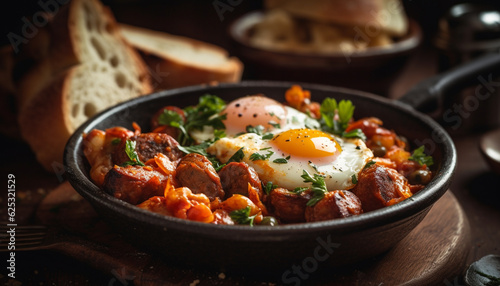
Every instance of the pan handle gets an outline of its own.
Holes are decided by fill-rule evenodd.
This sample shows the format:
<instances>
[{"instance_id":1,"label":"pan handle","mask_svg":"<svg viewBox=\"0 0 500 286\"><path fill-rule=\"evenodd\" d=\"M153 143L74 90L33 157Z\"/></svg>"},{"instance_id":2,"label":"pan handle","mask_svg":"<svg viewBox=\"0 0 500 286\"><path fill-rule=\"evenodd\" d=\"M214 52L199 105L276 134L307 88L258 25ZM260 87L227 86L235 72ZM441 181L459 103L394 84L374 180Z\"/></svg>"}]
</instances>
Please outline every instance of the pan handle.
<instances>
[{"instance_id":1,"label":"pan handle","mask_svg":"<svg viewBox=\"0 0 500 286\"><path fill-rule=\"evenodd\" d=\"M500 72L500 54L496 53L490 53L437 75L423 81L416 85L398 100L411 106L417 110L424 112L430 112L436 110L447 95L451 95L466 87L479 83L484 84L492 81L494 72ZM500 82L490 85L495 87L500 86Z\"/></svg>"}]
</instances>

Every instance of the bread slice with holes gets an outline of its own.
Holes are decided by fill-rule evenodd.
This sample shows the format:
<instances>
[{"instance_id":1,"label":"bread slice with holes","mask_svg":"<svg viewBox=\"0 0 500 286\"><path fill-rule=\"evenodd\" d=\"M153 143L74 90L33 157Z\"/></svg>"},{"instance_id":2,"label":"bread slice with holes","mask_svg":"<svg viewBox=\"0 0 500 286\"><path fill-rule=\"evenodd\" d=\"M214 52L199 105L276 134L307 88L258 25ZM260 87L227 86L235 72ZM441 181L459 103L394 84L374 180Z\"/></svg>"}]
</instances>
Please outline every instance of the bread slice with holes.
<instances>
[{"instance_id":1,"label":"bread slice with holes","mask_svg":"<svg viewBox=\"0 0 500 286\"><path fill-rule=\"evenodd\" d=\"M200 84L216 82L236 82L240 80L243 72L243 65L239 59L235 57L230 57L225 49L215 45L193 39L124 24L120 24L121 31L126 41L131 45L140 51L143 58L148 65L151 71L153 84L157 90Z\"/></svg>"},{"instance_id":2,"label":"bread slice with holes","mask_svg":"<svg viewBox=\"0 0 500 286\"><path fill-rule=\"evenodd\" d=\"M47 46L36 65L23 77L19 86L18 103L18 120L22 137L29 143L39 162L49 171L60 169L65 144L72 133L83 123L98 112L117 103L151 92L152 88L146 65L135 50L124 41L112 13L97 0L73 0L58 12L47 27L47 33L39 33L46 38Z\"/></svg>"}]
</instances>

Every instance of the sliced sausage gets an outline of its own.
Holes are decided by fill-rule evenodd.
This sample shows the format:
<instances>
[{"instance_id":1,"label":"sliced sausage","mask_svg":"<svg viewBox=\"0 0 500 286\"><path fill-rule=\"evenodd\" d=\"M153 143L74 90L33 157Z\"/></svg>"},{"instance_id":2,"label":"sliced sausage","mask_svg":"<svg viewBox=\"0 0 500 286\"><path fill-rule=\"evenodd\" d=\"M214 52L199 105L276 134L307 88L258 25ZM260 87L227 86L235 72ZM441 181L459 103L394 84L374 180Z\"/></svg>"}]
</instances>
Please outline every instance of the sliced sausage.
<instances>
[{"instance_id":1,"label":"sliced sausage","mask_svg":"<svg viewBox=\"0 0 500 286\"><path fill-rule=\"evenodd\" d=\"M180 161L177 167L175 176L180 185L187 187L194 193L203 193L212 201L217 197L222 198L224 197L224 193L219 176L209 160L204 156L196 153L192 153L183 157Z\"/></svg>"},{"instance_id":2,"label":"sliced sausage","mask_svg":"<svg viewBox=\"0 0 500 286\"><path fill-rule=\"evenodd\" d=\"M153 158L158 153L164 153L171 161L177 161L185 154L177 148L179 144L174 138L167 134L163 133L143 133L129 139L136 142L136 147L135 149L140 159L143 163ZM113 155L113 162L118 165L121 165L130 160L125 151L126 145L126 140L121 140Z\"/></svg>"},{"instance_id":3,"label":"sliced sausage","mask_svg":"<svg viewBox=\"0 0 500 286\"><path fill-rule=\"evenodd\" d=\"M135 205L141 203L154 196L163 196L168 177L160 172L155 170L149 166L142 167L138 166L128 166L124 167L116 166L109 171L105 178L103 189L117 198Z\"/></svg>"},{"instance_id":4,"label":"sliced sausage","mask_svg":"<svg viewBox=\"0 0 500 286\"><path fill-rule=\"evenodd\" d=\"M305 213L306 205L310 198L310 196L306 191L300 194L296 194L286 189L282 188L275 188L270 192L268 199L269 204L275 215L281 221L290 223L299 222L305 222Z\"/></svg>"},{"instance_id":5,"label":"sliced sausage","mask_svg":"<svg viewBox=\"0 0 500 286\"><path fill-rule=\"evenodd\" d=\"M411 192L406 178L395 170L375 164L361 171L358 178L358 183L351 191L360 199L364 213L367 212L385 207L391 205L411 196Z\"/></svg>"},{"instance_id":6,"label":"sliced sausage","mask_svg":"<svg viewBox=\"0 0 500 286\"><path fill-rule=\"evenodd\" d=\"M335 190L329 192L317 203L313 206L307 206L305 213L306 221L310 222L328 220L347 217L360 214L363 212L361 202L358 197L349 191L343 190Z\"/></svg>"},{"instance_id":7,"label":"sliced sausage","mask_svg":"<svg viewBox=\"0 0 500 286\"><path fill-rule=\"evenodd\" d=\"M222 187L225 193L225 197L229 197L235 194L240 194L248 197L248 184L250 183L251 186L256 189L260 198L262 198L262 185L257 173L254 168L243 162L231 162L222 168L218 173L221 181Z\"/></svg>"}]
</instances>

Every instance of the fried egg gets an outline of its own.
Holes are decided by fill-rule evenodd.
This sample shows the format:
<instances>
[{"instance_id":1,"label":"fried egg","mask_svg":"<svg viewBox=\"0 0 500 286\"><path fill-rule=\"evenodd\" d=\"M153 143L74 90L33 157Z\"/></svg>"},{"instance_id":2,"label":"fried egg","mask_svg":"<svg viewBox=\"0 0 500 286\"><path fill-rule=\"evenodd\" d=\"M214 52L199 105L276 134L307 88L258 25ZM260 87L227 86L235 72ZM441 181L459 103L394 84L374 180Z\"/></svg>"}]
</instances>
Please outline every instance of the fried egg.
<instances>
[{"instance_id":1,"label":"fried egg","mask_svg":"<svg viewBox=\"0 0 500 286\"><path fill-rule=\"evenodd\" d=\"M215 156L223 163L227 162L240 148L244 155L242 160L254 168L262 180L292 190L298 187L310 187L310 183L305 183L301 176L304 169L311 174L317 173L323 176L328 190L345 190L354 187L357 175L374 155L362 140L342 138L319 130L319 123L305 114L263 96L254 96L239 99L230 103L226 108L227 118L225 122L227 137L219 139L208 148L207 152ZM253 133L244 133L248 125L254 126L259 125L264 127L265 135Z\"/></svg>"},{"instance_id":2,"label":"fried egg","mask_svg":"<svg viewBox=\"0 0 500 286\"><path fill-rule=\"evenodd\" d=\"M298 187L310 187L310 183L305 183L301 176L304 169L311 174L317 173L323 176L328 190L346 190L354 187L355 183L354 175L357 179L358 174L374 155L361 139L344 139L314 129L292 129L278 134L268 141L255 133L249 133L233 138L223 138L217 141L206 150L214 155L223 163L227 162L232 155L242 148L244 155L242 160L254 168L262 180L272 182L280 187L292 190Z\"/></svg>"}]
</instances>

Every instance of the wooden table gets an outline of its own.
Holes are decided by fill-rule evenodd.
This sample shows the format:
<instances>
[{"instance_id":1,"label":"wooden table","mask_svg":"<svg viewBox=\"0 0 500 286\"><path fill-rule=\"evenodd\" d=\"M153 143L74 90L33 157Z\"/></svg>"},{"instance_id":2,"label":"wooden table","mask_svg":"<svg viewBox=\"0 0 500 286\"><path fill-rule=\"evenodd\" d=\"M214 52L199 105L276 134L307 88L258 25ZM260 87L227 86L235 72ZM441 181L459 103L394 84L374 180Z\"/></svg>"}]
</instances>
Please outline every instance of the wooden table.
<instances>
[{"instance_id":1,"label":"wooden table","mask_svg":"<svg viewBox=\"0 0 500 286\"><path fill-rule=\"evenodd\" d=\"M458 155L458 167L450 189L464 211L470 226L471 243L466 261L467 265L488 254L500 254L500 176L491 173L478 150L478 141L483 132L470 132L453 136ZM256 7L249 1L243 1L231 11L226 11L222 20L212 6L193 7L191 2L180 8L190 10L193 16L189 21L179 17L158 2L148 9L155 12L142 17L133 8L139 4L133 1L120 6L115 2L110 2L119 20L126 22L151 28L156 27L163 30L196 38L223 46L230 49L224 30L230 20ZM46 285L110 285L130 285L126 273L97 271L90 265L52 251L16 253L16 280L26 285L34 285L42 282ZM18 197L16 213L18 225L36 223L35 211L39 203L47 194L61 183L61 177L45 172L36 162L34 156L26 145L16 140L2 137L1 169L3 178L7 180L7 174L14 174L16 178L16 189ZM436 72L436 60L434 50L425 48L411 58L407 66L391 89L391 97L398 97L416 83ZM222 273L217 276L201 276L207 279L199 281L200 276L180 277L192 273L179 271L177 277L171 277L172 285L185 285L181 282L192 281L192 285L231 285L227 277ZM459 285L460 277L443 277L443 283L451 285ZM5 209L6 201L4 190L0 208L2 221L6 219ZM6 270L2 267L0 283L7 283Z\"/></svg>"}]
</instances>

